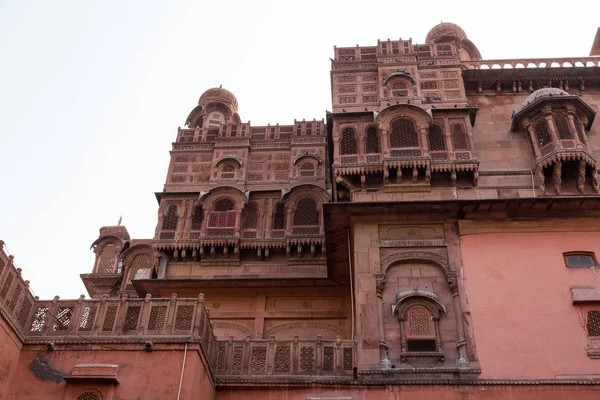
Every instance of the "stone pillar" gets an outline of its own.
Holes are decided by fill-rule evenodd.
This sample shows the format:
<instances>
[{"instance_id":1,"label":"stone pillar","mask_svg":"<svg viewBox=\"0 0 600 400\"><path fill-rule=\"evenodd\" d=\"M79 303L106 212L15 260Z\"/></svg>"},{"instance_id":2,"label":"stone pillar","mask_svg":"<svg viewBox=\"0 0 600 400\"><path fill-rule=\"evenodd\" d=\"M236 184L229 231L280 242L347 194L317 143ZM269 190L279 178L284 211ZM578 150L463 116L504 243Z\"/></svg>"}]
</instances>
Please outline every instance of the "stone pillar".
<instances>
[{"instance_id":1,"label":"stone pillar","mask_svg":"<svg viewBox=\"0 0 600 400\"><path fill-rule=\"evenodd\" d=\"M553 119L551 110L549 107L545 107L543 110L544 117L546 121L550 135L551 135L554 146L554 148L562 148L562 144L558 136L556 127Z\"/></svg>"},{"instance_id":2,"label":"stone pillar","mask_svg":"<svg viewBox=\"0 0 600 400\"><path fill-rule=\"evenodd\" d=\"M554 186L557 194L560 194L561 190L562 179L561 175L562 173L562 161L558 160L557 160L554 165L553 177L554 181Z\"/></svg>"},{"instance_id":3,"label":"stone pillar","mask_svg":"<svg viewBox=\"0 0 600 400\"><path fill-rule=\"evenodd\" d=\"M388 348L387 344L385 340L384 319L383 310L383 292L385 285L385 273L380 273L376 274L375 273L376 283L377 305L378 321L379 343L380 357L380 365L383 369L387 369L391 367L391 363L388 358Z\"/></svg>"},{"instance_id":4,"label":"stone pillar","mask_svg":"<svg viewBox=\"0 0 600 400\"><path fill-rule=\"evenodd\" d=\"M540 153L539 145L537 141L537 137L535 133L533 125L528 121L526 121L524 125L526 129L530 136L530 138L532 142L536 159L541 156L541 151Z\"/></svg>"},{"instance_id":5,"label":"stone pillar","mask_svg":"<svg viewBox=\"0 0 600 400\"><path fill-rule=\"evenodd\" d=\"M457 342L457 346L459 358L458 363L460 365L467 365L469 362L466 344L465 333L462 318L463 314L459 294L457 276L456 272L452 271L447 273L447 280L450 290L451 288L453 299L453 305L455 313L456 322L458 338Z\"/></svg>"},{"instance_id":6,"label":"stone pillar","mask_svg":"<svg viewBox=\"0 0 600 400\"><path fill-rule=\"evenodd\" d=\"M567 113L568 121L568 126L572 136L573 137L575 142L575 146L577 147L577 144L581 144L586 145L586 143L582 143L582 141L580 140L578 132L575 123L574 110L570 109L568 109L568 115ZM585 136L584 139L585 141Z\"/></svg>"},{"instance_id":7,"label":"stone pillar","mask_svg":"<svg viewBox=\"0 0 600 400\"><path fill-rule=\"evenodd\" d=\"M383 156L385 157L389 157L390 153L389 148L390 150L389 139L389 131L386 129L381 129L381 151Z\"/></svg>"},{"instance_id":8,"label":"stone pillar","mask_svg":"<svg viewBox=\"0 0 600 400\"><path fill-rule=\"evenodd\" d=\"M421 142L420 146L423 151L423 155L425 156L429 155L428 131L426 127L422 127L420 131L421 131Z\"/></svg>"}]
</instances>

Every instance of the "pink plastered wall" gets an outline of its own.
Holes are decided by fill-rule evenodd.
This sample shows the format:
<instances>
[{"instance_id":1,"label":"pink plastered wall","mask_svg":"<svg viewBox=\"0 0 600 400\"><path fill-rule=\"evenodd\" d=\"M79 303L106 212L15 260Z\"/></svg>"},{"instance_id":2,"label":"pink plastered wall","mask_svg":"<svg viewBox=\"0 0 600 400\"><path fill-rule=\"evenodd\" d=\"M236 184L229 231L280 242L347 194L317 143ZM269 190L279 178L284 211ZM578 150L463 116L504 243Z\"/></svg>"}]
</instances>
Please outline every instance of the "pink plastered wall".
<instances>
[{"instance_id":1,"label":"pink plastered wall","mask_svg":"<svg viewBox=\"0 0 600 400\"><path fill-rule=\"evenodd\" d=\"M600 360L589 359L586 352L587 336L577 307L572 304L571 287L600 287L600 271L592 269L569 269L564 265L563 252L580 250L593 251L600 257L600 232L555 232L516 233L483 233L461 236L463 271L465 283L483 378L541 379L558 377L562 375L585 375L600 374Z\"/></svg>"}]
</instances>

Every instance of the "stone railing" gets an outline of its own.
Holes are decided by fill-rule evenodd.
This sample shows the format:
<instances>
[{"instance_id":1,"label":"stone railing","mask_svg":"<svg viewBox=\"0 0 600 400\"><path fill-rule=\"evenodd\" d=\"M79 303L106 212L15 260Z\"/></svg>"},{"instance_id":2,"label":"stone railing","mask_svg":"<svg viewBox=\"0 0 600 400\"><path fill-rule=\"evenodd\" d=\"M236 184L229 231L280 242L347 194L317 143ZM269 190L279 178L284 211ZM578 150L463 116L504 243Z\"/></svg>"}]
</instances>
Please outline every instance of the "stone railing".
<instances>
[{"instance_id":1,"label":"stone railing","mask_svg":"<svg viewBox=\"0 0 600 400\"><path fill-rule=\"evenodd\" d=\"M600 57L589 56L589 57L555 58L518 59L498 59L492 60L466 61L462 63L468 69L504 69L527 68L535 68L580 67L595 67L600 66Z\"/></svg>"},{"instance_id":2,"label":"stone railing","mask_svg":"<svg viewBox=\"0 0 600 400\"><path fill-rule=\"evenodd\" d=\"M23 280L20 268L16 268L14 264L14 257L7 254L4 250L4 242L0 241L0 310L6 320L21 339L24 340L27 330L29 318L38 299L34 297L29 288L29 281Z\"/></svg>"},{"instance_id":3,"label":"stone railing","mask_svg":"<svg viewBox=\"0 0 600 400\"><path fill-rule=\"evenodd\" d=\"M14 267L14 258L5 254L0 240L0 314L24 343L30 344L59 342L83 342L87 343L102 342L184 342L190 340L197 340L203 343L208 358L212 364L216 355L216 342L202 295L195 299L178 299L175 293L171 298L153 299L149 294L144 298L128 298L127 294L119 298L86 299L82 296L78 299L60 300L58 296L51 300L40 300L32 295L27 281L22 280L20 269Z\"/></svg>"},{"instance_id":4,"label":"stone railing","mask_svg":"<svg viewBox=\"0 0 600 400\"><path fill-rule=\"evenodd\" d=\"M296 337L292 340L255 339L219 341L217 345L216 370L217 375L225 376L248 375L352 375L355 359L355 346L353 341L337 339L325 340L319 336L314 340L301 340Z\"/></svg>"}]
</instances>

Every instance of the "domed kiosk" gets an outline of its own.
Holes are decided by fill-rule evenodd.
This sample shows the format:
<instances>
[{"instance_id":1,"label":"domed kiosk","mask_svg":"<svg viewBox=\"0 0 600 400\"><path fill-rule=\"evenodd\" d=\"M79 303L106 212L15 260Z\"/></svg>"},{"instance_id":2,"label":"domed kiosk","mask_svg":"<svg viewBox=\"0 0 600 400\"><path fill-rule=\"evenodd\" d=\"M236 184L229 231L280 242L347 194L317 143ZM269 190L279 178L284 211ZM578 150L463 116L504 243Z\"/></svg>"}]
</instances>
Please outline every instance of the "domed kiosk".
<instances>
[{"instance_id":1,"label":"domed kiosk","mask_svg":"<svg viewBox=\"0 0 600 400\"><path fill-rule=\"evenodd\" d=\"M186 120L186 125L190 127L201 126L216 127L223 123L231 122L240 123L241 121L238 114L238 101L233 93L221 87L214 87L204 92L200 97L198 102L198 106L193 109Z\"/></svg>"},{"instance_id":2,"label":"domed kiosk","mask_svg":"<svg viewBox=\"0 0 600 400\"><path fill-rule=\"evenodd\" d=\"M431 29L426 37L426 43L431 44L435 44L455 42L459 52L460 60L471 61L481 60L481 55L477 47L468 39L464 30L459 26L453 23L446 22L442 22Z\"/></svg>"}]
</instances>

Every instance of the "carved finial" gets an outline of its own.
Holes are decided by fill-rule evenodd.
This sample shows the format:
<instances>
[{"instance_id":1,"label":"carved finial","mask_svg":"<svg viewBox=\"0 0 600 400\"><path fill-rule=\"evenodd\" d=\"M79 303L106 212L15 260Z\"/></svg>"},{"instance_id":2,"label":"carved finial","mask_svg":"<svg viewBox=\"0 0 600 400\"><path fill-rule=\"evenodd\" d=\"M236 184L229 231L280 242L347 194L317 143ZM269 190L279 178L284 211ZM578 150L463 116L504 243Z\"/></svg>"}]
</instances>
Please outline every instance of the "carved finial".
<instances>
[{"instance_id":1,"label":"carved finial","mask_svg":"<svg viewBox=\"0 0 600 400\"><path fill-rule=\"evenodd\" d=\"M222 88L222 84L221 85L220 83L219 88Z\"/></svg>"},{"instance_id":2,"label":"carved finial","mask_svg":"<svg viewBox=\"0 0 600 400\"><path fill-rule=\"evenodd\" d=\"M122 220L122 214L119 218L118 222L118 226L121 226Z\"/></svg>"}]
</instances>

